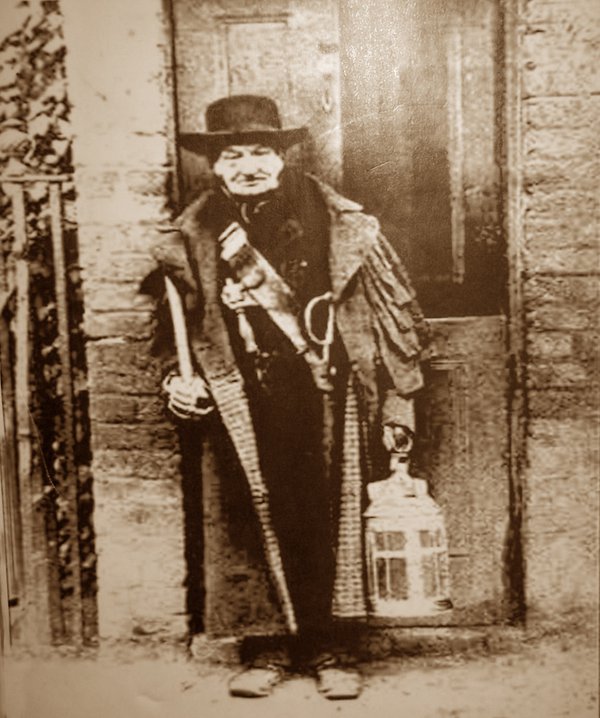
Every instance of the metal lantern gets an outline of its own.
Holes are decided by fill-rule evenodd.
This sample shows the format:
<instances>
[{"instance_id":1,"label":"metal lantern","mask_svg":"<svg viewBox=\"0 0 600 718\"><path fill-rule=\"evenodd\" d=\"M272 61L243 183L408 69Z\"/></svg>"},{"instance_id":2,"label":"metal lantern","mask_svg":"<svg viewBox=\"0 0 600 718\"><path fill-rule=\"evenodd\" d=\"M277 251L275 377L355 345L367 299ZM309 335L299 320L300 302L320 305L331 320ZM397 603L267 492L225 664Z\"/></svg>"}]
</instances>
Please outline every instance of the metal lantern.
<instances>
[{"instance_id":1,"label":"metal lantern","mask_svg":"<svg viewBox=\"0 0 600 718\"><path fill-rule=\"evenodd\" d=\"M388 479L367 485L370 504L365 513L366 523L366 551L369 594L372 614L381 617L431 616L452 608L449 593L448 547L442 511L429 494L426 481L411 478L407 470L406 455L395 455L392 461L392 474Z\"/></svg>"}]
</instances>

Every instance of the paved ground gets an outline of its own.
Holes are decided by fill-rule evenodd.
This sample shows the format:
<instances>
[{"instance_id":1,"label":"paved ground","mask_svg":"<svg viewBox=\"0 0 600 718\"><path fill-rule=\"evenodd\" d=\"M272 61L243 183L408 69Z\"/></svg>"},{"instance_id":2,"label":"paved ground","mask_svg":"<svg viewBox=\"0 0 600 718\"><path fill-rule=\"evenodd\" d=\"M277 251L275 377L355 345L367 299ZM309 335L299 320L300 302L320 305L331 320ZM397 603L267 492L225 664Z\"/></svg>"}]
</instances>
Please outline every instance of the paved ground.
<instances>
[{"instance_id":1,"label":"paved ground","mask_svg":"<svg viewBox=\"0 0 600 718\"><path fill-rule=\"evenodd\" d=\"M318 695L311 680L304 678L291 679L278 687L270 698L249 700L228 698L227 692L228 668L203 665L172 656L121 662L101 657L95 660L66 658L38 661L13 660L5 664L4 679L6 718L291 718L298 716L325 718L331 716L389 718L598 718L598 651L590 640L554 638L524 647L516 653L463 659L457 657L396 659L368 666L366 690L358 701L330 702Z\"/></svg>"}]
</instances>

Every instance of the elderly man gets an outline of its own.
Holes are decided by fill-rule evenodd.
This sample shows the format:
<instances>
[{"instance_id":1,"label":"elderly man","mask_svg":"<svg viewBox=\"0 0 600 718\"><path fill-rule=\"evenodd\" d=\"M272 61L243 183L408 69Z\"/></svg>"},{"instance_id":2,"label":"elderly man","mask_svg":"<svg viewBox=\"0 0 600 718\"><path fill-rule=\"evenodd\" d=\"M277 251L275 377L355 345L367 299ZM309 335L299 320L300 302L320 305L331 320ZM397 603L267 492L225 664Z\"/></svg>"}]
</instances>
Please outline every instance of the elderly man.
<instances>
[{"instance_id":1,"label":"elderly man","mask_svg":"<svg viewBox=\"0 0 600 718\"><path fill-rule=\"evenodd\" d=\"M276 654L258 651L248 658L246 670L231 681L232 695L266 696L283 674L281 666L314 670L320 691L330 699L356 697L362 688L358 672L342 657L334 628L343 621L364 619L370 609L365 595L361 522L365 483L385 473L387 452L407 441L414 429L412 395L423 386L419 364L426 339L426 327L404 269L379 230L378 222L318 179L285 167L285 149L305 138L305 128L282 129L276 104L268 98L247 95L224 98L207 107L207 133L182 136L183 146L209 157L215 182L180 215L156 249L156 258L182 299L192 371L181 371L182 338L179 330L179 367L167 373L163 383L169 410L179 420L200 431L216 431L215 446L231 443L228 467L216 461L212 469L243 474L262 544L263 555L289 635ZM176 364L176 336L166 334L157 340L171 370Z\"/></svg>"}]
</instances>

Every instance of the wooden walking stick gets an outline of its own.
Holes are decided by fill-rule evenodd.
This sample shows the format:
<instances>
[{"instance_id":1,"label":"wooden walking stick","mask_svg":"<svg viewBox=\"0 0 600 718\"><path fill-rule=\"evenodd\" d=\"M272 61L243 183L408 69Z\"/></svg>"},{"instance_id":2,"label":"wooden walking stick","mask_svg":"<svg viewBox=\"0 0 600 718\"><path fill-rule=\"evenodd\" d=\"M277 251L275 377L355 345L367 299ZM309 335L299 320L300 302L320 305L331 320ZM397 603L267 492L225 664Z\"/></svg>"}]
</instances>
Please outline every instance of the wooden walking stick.
<instances>
[{"instance_id":1,"label":"wooden walking stick","mask_svg":"<svg viewBox=\"0 0 600 718\"><path fill-rule=\"evenodd\" d=\"M193 377L193 368L182 303L180 295L172 281L169 277L165 277L166 291L170 309L175 341L180 375L184 381L191 381Z\"/></svg>"}]
</instances>

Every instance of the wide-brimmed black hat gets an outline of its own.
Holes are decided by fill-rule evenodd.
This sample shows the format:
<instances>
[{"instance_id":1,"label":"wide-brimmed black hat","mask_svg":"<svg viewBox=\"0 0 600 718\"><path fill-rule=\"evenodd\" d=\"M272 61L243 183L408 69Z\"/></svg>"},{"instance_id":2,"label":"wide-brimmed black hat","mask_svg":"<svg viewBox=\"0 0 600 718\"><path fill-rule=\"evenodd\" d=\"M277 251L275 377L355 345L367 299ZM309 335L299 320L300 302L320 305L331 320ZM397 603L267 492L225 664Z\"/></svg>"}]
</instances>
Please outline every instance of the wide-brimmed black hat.
<instances>
[{"instance_id":1,"label":"wide-brimmed black hat","mask_svg":"<svg viewBox=\"0 0 600 718\"><path fill-rule=\"evenodd\" d=\"M200 133L184 133L180 135L180 143L184 148L200 154L207 154L231 144L263 144L283 149L304 140L307 134L307 128L282 128L279 113L276 103L268 97L253 95L236 95L220 99L209 105L205 114L207 131Z\"/></svg>"}]
</instances>

